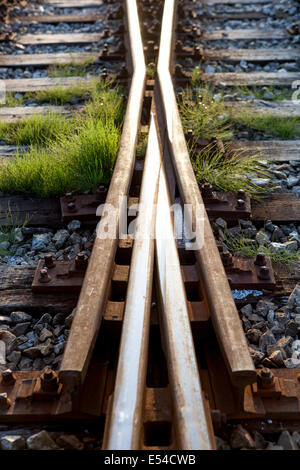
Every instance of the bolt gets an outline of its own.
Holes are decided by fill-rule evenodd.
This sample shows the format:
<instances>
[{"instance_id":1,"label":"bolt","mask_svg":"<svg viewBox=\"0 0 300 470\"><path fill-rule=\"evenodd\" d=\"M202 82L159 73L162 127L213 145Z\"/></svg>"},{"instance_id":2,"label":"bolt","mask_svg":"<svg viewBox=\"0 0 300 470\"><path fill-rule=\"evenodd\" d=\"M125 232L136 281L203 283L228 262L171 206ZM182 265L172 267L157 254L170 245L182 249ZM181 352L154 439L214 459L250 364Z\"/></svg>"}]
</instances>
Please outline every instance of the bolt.
<instances>
[{"instance_id":1,"label":"bolt","mask_svg":"<svg viewBox=\"0 0 300 470\"><path fill-rule=\"evenodd\" d=\"M203 198L208 199L213 199L213 194L212 187L209 183L205 183L202 187L201 190L203 197Z\"/></svg>"},{"instance_id":2,"label":"bolt","mask_svg":"<svg viewBox=\"0 0 300 470\"><path fill-rule=\"evenodd\" d=\"M194 56L195 58L199 58L203 56L203 50L201 46L195 46L194 49Z\"/></svg>"},{"instance_id":3,"label":"bolt","mask_svg":"<svg viewBox=\"0 0 300 470\"><path fill-rule=\"evenodd\" d=\"M2 372L2 384L5 385L12 385L14 384L16 380L14 375L11 369L7 369Z\"/></svg>"},{"instance_id":4,"label":"bolt","mask_svg":"<svg viewBox=\"0 0 300 470\"><path fill-rule=\"evenodd\" d=\"M255 265L260 266L265 266L266 262L265 255L264 253L258 253L256 257L255 264Z\"/></svg>"},{"instance_id":5,"label":"bolt","mask_svg":"<svg viewBox=\"0 0 300 470\"><path fill-rule=\"evenodd\" d=\"M88 262L88 256L83 253L78 253L75 259L75 263L76 269L83 270L84 270L87 268Z\"/></svg>"},{"instance_id":6,"label":"bolt","mask_svg":"<svg viewBox=\"0 0 300 470\"><path fill-rule=\"evenodd\" d=\"M104 80L106 80L108 76L107 69L105 68L104 67L101 75L101 78Z\"/></svg>"},{"instance_id":7,"label":"bolt","mask_svg":"<svg viewBox=\"0 0 300 470\"><path fill-rule=\"evenodd\" d=\"M264 266L260 268L259 272L258 277L263 280L269 280L270 278L270 271L268 267Z\"/></svg>"},{"instance_id":8,"label":"bolt","mask_svg":"<svg viewBox=\"0 0 300 470\"><path fill-rule=\"evenodd\" d=\"M39 282L43 283L47 283L51 281L51 277L48 273L48 268L45 267L40 270L40 275Z\"/></svg>"},{"instance_id":9,"label":"bolt","mask_svg":"<svg viewBox=\"0 0 300 470\"><path fill-rule=\"evenodd\" d=\"M237 198L240 199L241 199L245 200L246 198L246 194L244 190L242 189L240 189L237 194Z\"/></svg>"},{"instance_id":10,"label":"bolt","mask_svg":"<svg viewBox=\"0 0 300 470\"><path fill-rule=\"evenodd\" d=\"M53 258L51 254L47 254L46 256L45 254L44 260L44 264L46 268L51 268L55 266L55 264L53 260Z\"/></svg>"},{"instance_id":11,"label":"bolt","mask_svg":"<svg viewBox=\"0 0 300 470\"><path fill-rule=\"evenodd\" d=\"M176 64L175 67L175 75L180 76L182 75L182 66L180 64Z\"/></svg>"},{"instance_id":12,"label":"bolt","mask_svg":"<svg viewBox=\"0 0 300 470\"><path fill-rule=\"evenodd\" d=\"M237 201L236 208L239 209L244 209L245 207L245 201L242 199L238 199Z\"/></svg>"},{"instance_id":13,"label":"bolt","mask_svg":"<svg viewBox=\"0 0 300 470\"><path fill-rule=\"evenodd\" d=\"M9 399L7 393L0 393L0 410L3 411L7 410L11 405L11 401Z\"/></svg>"},{"instance_id":14,"label":"bolt","mask_svg":"<svg viewBox=\"0 0 300 470\"><path fill-rule=\"evenodd\" d=\"M97 200L101 200L102 199L104 194L106 193L106 189L105 186L101 185L96 189L95 194L95 196Z\"/></svg>"},{"instance_id":15,"label":"bolt","mask_svg":"<svg viewBox=\"0 0 300 470\"><path fill-rule=\"evenodd\" d=\"M68 211L73 212L77 211L76 210L76 206L75 202L69 202L67 205Z\"/></svg>"},{"instance_id":16,"label":"bolt","mask_svg":"<svg viewBox=\"0 0 300 470\"><path fill-rule=\"evenodd\" d=\"M262 368L258 373L257 379L258 381L258 385L262 388L267 388L272 387L272 386L274 382L274 375L272 371L268 368Z\"/></svg>"},{"instance_id":17,"label":"bolt","mask_svg":"<svg viewBox=\"0 0 300 470\"><path fill-rule=\"evenodd\" d=\"M42 372L40 377L42 390L46 392L56 391L58 387L58 379L51 368L47 365Z\"/></svg>"},{"instance_id":18,"label":"bolt","mask_svg":"<svg viewBox=\"0 0 300 470\"><path fill-rule=\"evenodd\" d=\"M110 33L110 30L109 29L105 29L103 33L103 36L104 38L109 37Z\"/></svg>"},{"instance_id":19,"label":"bolt","mask_svg":"<svg viewBox=\"0 0 300 470\"><path fill-rule=\"evenodd\" d=\"M233 265L233 260L232 256L229 251L223 251L221 254L221 258L225 267L228 267Z\"/></svg>"},{"instance_id":20,"label":"bolt","mask_svg":"<svg viewBox=\"0 0 300 470\"><path fill-rule=\"evenodd\" d=\"M189 129L187 132L187 138L188 140L192 140L194 137L194 133L192 129Z\"/></svg>"},{"instance_id":21,"label":"bolt","mask_svg":"<svg viewBox=\"0 0 300 470\"><path fill-rule=\"evenodd\" d=\"M124 64L121 68L121 71L119 75L121 78L125 78L128 77L128 73L127 69L125 65Z\"/></svg>"},{"instance_id":22,"label":"bolt","mask_svg":"<svg viewBox=\"0 0 300 470\"><path fill-rule=\"evenodd\" d=\"M66 198L69 202L73 202L75 201L74 194L73 196L72 192L67 193L65 195L65 200Z\"/></svg>"}]
</instances>

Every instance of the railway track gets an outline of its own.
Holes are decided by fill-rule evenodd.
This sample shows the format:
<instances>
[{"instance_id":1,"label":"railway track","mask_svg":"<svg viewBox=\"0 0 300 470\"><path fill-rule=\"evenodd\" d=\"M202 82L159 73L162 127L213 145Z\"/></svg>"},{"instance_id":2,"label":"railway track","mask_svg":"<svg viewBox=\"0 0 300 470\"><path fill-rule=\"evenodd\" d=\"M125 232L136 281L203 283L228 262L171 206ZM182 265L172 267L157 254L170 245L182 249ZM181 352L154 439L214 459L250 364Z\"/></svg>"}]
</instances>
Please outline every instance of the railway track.
<instances>
[{"instance_id":1,"label":"railway track","mask_svg":"<svg viewBox=\"0 0 300 470\"><path fill-rule=\"evenodd\" d=\"M48 77L47 67L59 64L76 68L75 62L93 58L86 66L105 79L113 77L129 88L119 149L109 187L102 185L96 191L85 194L69 193L60 199L30 198L24 201L24 196L4 195L1 202L15 211L21 204L21 218L30 211L31 219L21 233L31 233L37 242L46 230L39 230L43 224L61 232L86 229L74 257L56 257L45 248L37 267L2 267L3 293L0 297L1 316L0 345L4 347L0 401L2 446L25 446L24 438L8 439L9 432L20 437L19 424L48 423L48 435L36 433L27 438L27 447L34 449L42 439L44 449L94 447L105 450L166 449L204 450L224 447L230 436L234 448L255 448L251 433L277 436L282 430L297 431L299 426L299 405L298 368L279 368L268 356L293 344L299 333L272 333L274 341L264 326L257 326L264 314L239 312L231 289L261 290L259 301L273 300L275 281L270 260L261 254L246 264L231 256L216 236L216 219L232 225L238 219L250 219L250 200L243 191L235 194L214 193L208 185L198 185L189 151L191 140L199 151L217 139L205 142L183 127L179 109L184 96L177 93L178 87L187 84L192 76L176 63L193 57L193 68L199 59L240 62L249 56L243 51L196 48L199 36L203 41L217 41L224 33L202 31L207 24L190 26L199 19L194 9L177 0L107 2L112 7L107 21L107 4L97 0L77 2L47 0L46 13L41 15L44 2L32 6L32 16L21 16L18 10L9 11L7 31L3 32L4 52L0 57L0 71L21 68L20 78L3 79L7 92L20 94L49 88L58 83L65 86L91 80L90 76ZM0 108L1 117L8 123L15 123L36 113L59 112L68 118L85 107L76 101L70 106L21 106ZM232 86L235 80L251 83L280 85L283 81L273 73L244 77L222 71L221 86ZM264 348L276 344L257 364L258 347L252 344L249 331L260 329L265 338ZM25 335L26 312L35 316L35 335L40 337L31 346L16 339ZM267 152L275 148L279 155L291 148L297 160L297 143L260 141L259 145ZM209 3L205 21L238 19L242 13L211 11ZM41 362L27 362L24 369L13 365L11 353L18 350ZM38 28L15 37L13 23L28 23L37 21ZM276 109L278 113L297 113L297 107L285 100ZM205 73L200 75L200 84L209 80L219 83L218 73ZM252 218L261 211L261 220L265 219L269 207L258 202ZM285 50L273 50L269 60L285 61ZM16 45L22 49L33 45L38 53L14 54ZM73 430L88 425L92 432L85 439ZM82 25L106 22L99 32L90 27L82 34ZM137 147L144 136L145 157L137 160ZM11 146L2 146L1 156L5 159L17 150ZM75 32L61 33L63 23L79 25ZM256 61L266 62L266 51L251 52ZM252 20L261 20L261 13L248 11L242 15ZM52 24L51 34L39 33L40 24ZM274 291L277 296L287 293L296 277L289 284ZM297 221L297 216L277 215L276 221ZM286 80L297 80L297 72L286 72ZM267 32L259 30L248 37L266 37ZM228 36L239 38L242 31L233 29ZM57 44L55 55L42 49ZM62 349L56 339L62 332L65 341ZM285 433L280 442L287 438L296 447L295 439ZM244 106L243 101L229 102L230 107ZM277 31L271 37L285 37L283 30ZM50 358L53 349L60 351L59 357ZM298 56L291 48L288 61ZM100 47L100 52L93 47L83 52L91 43ZM70 45L76 46L71 57L67 51ZM184 225L184 239L176 231ZM18 323L25 328L22 334L17 334ZM246 142L231 142L235 149ZM2 224L10 224L5 212ZM292 214L298 214L296 199ZM53 240L60 246L58 232ZM283 12L276 12L276 17L283 18ZM253 108L260 104L250 101Z\"/></svg>"}]
</instances>

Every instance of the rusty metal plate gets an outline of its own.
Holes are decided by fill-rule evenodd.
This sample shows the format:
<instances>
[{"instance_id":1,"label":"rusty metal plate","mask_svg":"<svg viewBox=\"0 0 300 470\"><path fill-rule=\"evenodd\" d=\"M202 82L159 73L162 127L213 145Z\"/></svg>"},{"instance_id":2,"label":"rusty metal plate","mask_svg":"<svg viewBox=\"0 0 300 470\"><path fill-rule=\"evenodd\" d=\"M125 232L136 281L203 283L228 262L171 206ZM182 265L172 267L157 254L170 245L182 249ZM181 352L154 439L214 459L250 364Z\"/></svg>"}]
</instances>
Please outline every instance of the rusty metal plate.
<instances>
[{"instance_id":1,"label":"rusty metal plate","mask_svg":"<svg viewBox=\"0 0 300 470\"><path fill-rule=\"evenodd\" d=\"M80 220L96 220L96 211L99 205L105 202L107 190L104 186L98 188L95 194L87 195L73 195L71 192L60 198L62 218L62 222L69 222L75 219Z\"/></svg>"},{"instance_id":2,"label":"rusty metal plate","mask_svg":"<svg viewBox=\"0 0 300 470\"><path fill-rule=\"evenodd\" d=\"M251 215L251 205L250 198L242 191L236 195L231 193L220 192L214 191L207 191L203 188L207 185L201 188L203 200L207 213L209 217L221 217L228 220L235 220L243 218L249 218Z\"/></svg>"},{"instance_id":3,"label":"rusty metal plate","mask_svg":"<svg viewBox=\"0 0 300 470\"><path fill-rule=\"evenodd\" d=\"M75 394L70 395L70 391L58 381L58 371L52 371L52 380L57 378L57 384L54 388L41 386L44 378L45 371L21 371L13 372L13 380L11 384L2 378L5 373L0 373L0 423L31 422L45 422L53 419L58 420L75 419L84 420L93 418L98 419L104 412L105 397L107 393L108 369L108 361L100 361L93 359L90 365L83 387ZM6 395L6 406L3 399ZM109 393L111 393L111 388L108 389Z\"/></svg>"},{"instance_id":4,"label":"rusty metal plate","mask_svg":"<svg viewBox=\"0 0 300 470\"><path fill-rule=\"evenodd\" d=\"M32 285L32 291L37 293L44 292L69 292L67 291L76 292L80 292L88 262L88 257L81 253L76 256L75 260L63 261L52 260L52 264L45 260L40 260L36 269Z\"/></svg>"},{"instance_id":5,"label":"rusty metal plate","mask_svg":"<svg viewBox=\"0 0 300 470\"><path fill-rule=\"evenodd\" d=\"M266 257L264 259L264 264L260 265L256 264L256 260L253 258L250 259L237 256L231 256L232 264L227 265L224 263L225 270L227 275L230 286L233 289L256 289L260 290L263 289L272 290L276 288L276 283L270 258ZM222 260L224 255L222 254Z\"/></svg>"}]
</instances>

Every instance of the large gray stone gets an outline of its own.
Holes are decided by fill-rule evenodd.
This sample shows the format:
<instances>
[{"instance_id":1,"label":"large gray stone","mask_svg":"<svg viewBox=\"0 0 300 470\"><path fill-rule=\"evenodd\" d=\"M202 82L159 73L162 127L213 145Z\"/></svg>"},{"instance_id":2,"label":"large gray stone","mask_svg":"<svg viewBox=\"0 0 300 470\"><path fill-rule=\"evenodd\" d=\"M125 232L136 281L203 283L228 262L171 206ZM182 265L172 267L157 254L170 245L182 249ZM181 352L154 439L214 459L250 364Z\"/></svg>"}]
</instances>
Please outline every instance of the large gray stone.
<instances>
[{"instance_id":1,"label":"large gray stone","mask_svg":"<svg viewBox=\"0 0 300 470\"><path fill-rule=\"evenodd\" d=\"M10 316L11 320L15 323L21 323L28 322L32 321L32 316L24 312L20 311L13 311Z\"/></svg>"},{"instance_id":2,"label":"large gray stone","mask_svg":"<svg viewBox=\"0 0 300 470\"><path fill-rule=\"evenodd\" d=\"M283 447L284 450L298 450L298 448L294 441L293 441L292 437L288 431L286 430L287 431L283 431L280 436L278 441L278 445Z\"/></svg>"},{"instance_id":3,"label":"large gray stone","mask_svg":"<svg viewBox=\"0 0 300 470\"><path fill-rule=\"evenodd\" d=\"M268 330L260 337L259 342L259 347L263 353L265 353L268 345L271 345L276 343L276 340L273 334L270 330Z\"/></svg>"},{"instance_id":4,"label":"large gray stone","mask_svg":"<svg viewBox=\"0 0 300 470\"><path fill-rule=\"evenodd\" d=\"M22 436L14 435L9 435L2 437L0 440L0 445L2 450L24 450L25 448L25 440Z\"/></svg>"},{"instance_id":5,"label":"large gray stone","mask_svg":"<svg viewBox=\"0 0 300 470\"><path fill-rule=\"evenodd\" d=\"M40 432L29 437L26 442L27 443L27 447L31 450L56 450L59 448L47 431L44 430Z\"/></svg>"},{"instance_id":6,"label":"large gray stone","mask_svg":"<svg viewBox=\"0 0 300 470\"><path fill-rule=\"evenodd\" d=\"M285 360L284 361L285 367L288 368L299 368L300 366L300 359L298 359L291 357L293 358L289 358Z\"/></svg>"},{"instance_id":7,"label":"large gray stone","mask_svg":"<svg viewBox=\"0 0 300 470\"><path fill-rule=\"evenodd\" d=\"M32 250L39 251L44 251L47 249L47 245L51 242L52 237L52 233L46 233L42 234L35 234L33 235L32 244Z\"/></svg>"},{"instance_id":8,"label":"large gray stone","mask_svg":"<svg viewBox=\"0 0 300 470\"><path fill-rule=\"evenodd\" d=\"M249 432L244 428L240 425L238 425L233 431L230 438L231 446L234 449L239 449L243 448L248 449L255 449L255 443Z\"/></svg>"},{"instance_id":9,"label":"large gray stone","mask_svg":"<svg viewBox=\"0 0 300 470\"><path fill-rule=\"evenodd\" d=\"M18 342L17 343L17 338L15 335L8 331L0 329L0 340L4 341L4 342L6 346L6 354L8 355L17 348Z\"/></svg>"},{"instance_id":10,"label":"large gray stone","mask_svg":"<svg viewBox=\"0 0 300 470\"><path fill-rule=\"evenodd\" d=\"M256 235L255 240L256 238L257 243L266 245L270 243L269 242L271 238L270 234L263 229L261 229Z\"/></svg>"},{"instance_id":11,"label":"large gray stone","mask_svg":"<svg viewBox=\"0 0 300 470\"><path fill-rule=\"evenodd\" d=\"M74 435L61 435L56 441L57 444L61 447L68 450L83 450L84 446L84 444Z\"/></svg>"},{"instance_id":12,"label":"large gray stone","mask_svg":"<svg viewBox=\"0 0 300 470\"><path fill-rule=\"evenodd\" d=\"M300 285L298 284L297 284L290 296L288 300L288 306L295 307L300 307Z\"/></svg>"},{"instance_id":13,"label":"large gray stone","mask_svg":"<svg viewBox=\"0 0 300 470\"><path fill-rule=\"evenodd\" d=\"M55 241L55 246L58 250L62 248L65 243L68 239L70 235L68 231L69 230L62 229L57 231L53 238L54 243Z\"/></svg>"}]
</instances>

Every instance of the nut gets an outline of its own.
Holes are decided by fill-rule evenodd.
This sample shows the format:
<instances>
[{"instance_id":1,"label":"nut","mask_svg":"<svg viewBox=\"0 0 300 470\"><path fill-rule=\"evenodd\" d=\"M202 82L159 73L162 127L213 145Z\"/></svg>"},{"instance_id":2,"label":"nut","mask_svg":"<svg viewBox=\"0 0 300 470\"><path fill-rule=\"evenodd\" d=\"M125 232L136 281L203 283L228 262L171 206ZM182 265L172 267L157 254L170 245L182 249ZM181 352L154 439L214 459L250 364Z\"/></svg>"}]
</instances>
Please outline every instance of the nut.
<instances>
[{"instance_id":1,"label":"nut","mask_svg":"<svg viewBox=\"0 0 300 470\"><path fill-rule=\"evenodd\" d=\"M6 370L2 372L2 382L0 382L4 385L12 385L14 384L16 380L14 375L11 369L6 369Z\"/></svg>"},{"instance_id":2,"label":"nut","mask_svg":"<svg viewBox=\"0 0 300 470\"><path fill-rule=\"evenodd\" d=\"M228 267L233 265L233 260L232 256L229 251L223 251L221 254L221 258L225 267Z\"/></svg>"},{"instance_id":3,"label":"nut","mask_svg":"<svg viewBox=\"0 0 300 470\"><path fill-rule=\"evenodd\" d=\"M48 254L49 255L45 255L44 260L44 264L46 268L51 268L55 266L55 263L54 263L52 255Z\"/></svg>"},{"instance_id":4,"label":"nut","mask_svg":"<svg viewBox=\"0 0 300 470\"><path fill-rule=\"evenodd\" d=\"M242 189L240 189L237 194L237 198L240 199L244 200L244 202L246 198L246 194L244 190Z\"/></svg>"},{"instance_id":5,"label":"nut","mask_svg":"<svg viewBox=\"0 0 300 470\"><path fill-rule=\"evenodd\" d=\"M263 253L258 253L256 257L255 264L255 265L260 266L265 266L266 262L265 254Z\"/></svg>"},{"instance_id":6,"label":"nut","mask_svg":"<svg viewBox=\"0 0 300 470\"><path fill-rule=\"evenodd\" d=\"M244 209L246 204L245 205L245 201L242 199L238 199L237 201L236 208L239 209Z\"/></svg>"},{"instance_id":7,"label":"nut","mask_svg":"<svg viewBox=\"0 0 300 470\"><path fill-rule=\"evenodd\" d=\"M41 377L40 375L41 386L42 390L46 392L52 392L57 390L59 385L58 382L58 378L53 371L48 365L42 372Z\"/></svg>"},{"instance_id":8,"label":"nut","mask_svg":"<svg viewBox=\"0 0 300 470\"><path fill-rule=\"evenodd\" d=\"M51 281L51 277L48 273L48 269L49 268L45 267L41 269L40 272L39 282L43 283L47 283Z\"/></svg>"},{"instance_id":9,"label":"nut","mask_svg":"<svg viewBox=\"0 0 300 470\"><path fill-rule=\"evenodd\" d=\"M69 201L70 202L74 202L75 200L75 198L72 192L67 193L65 195L65 199Z\"/></svg>"},{"instance_id":10,"label":"nut","mask_svg":"<svg viewBox=\"0 0 300 470\"><path fill-rule=\"evenodd\" d=\"M73 212L77 211L76 210L76 206L75 202L69 202L67 205L68 211Z\"/></svg>"},{"instance_id":11,"label":"nut","mask_svg":"<svg viewBox=\"0 0 300 470\"><path fill-rule=\"evenodd\" d=\"M268 368L264 368L258 371L257 380L259 387L264 388L269 388L273 386L274 380L274 375L272 371Z\"/></svg>"},{"instance_id":12,"label":"nut","mask_svg":"<svg viewBox=\"0 0 300 470\"><path fill-rule=\"evenodd\" d=\"M75 263L76 269L83 270L84 270L87 268L88 262L88 256L83 253L78 253L75 259Z\"/></svg>"},{"instance_id":13,"label":"nut","mask_svg":"<svg viewBox=\"0 0 300 470\"><path fill-rule=\"evenodd\" d=\"M8 397L7 393L0 393L0 410L3 411L7 410L11 405L11 402L9 398Z\"/></svg>"},{"instance_id":14,"label":"nut","mask_svg":"<svg viewBox=\"0 0 300 470\"><path fill-rule=\"evenodd\" d=\"M209 183L205 183L202 187L201 190L203 198L208 199L213 199L214 195L213 194L212 187Z\"/></svg>"},{"instance_id":15,"label":"nut","mask_svg":"<svg viewBox=\"0 0 300 470\"><path fill-rule=\"evenodd\" d=\"M269 280L270 278L270 271L268 267L264 266L260 268L259 272L258 277L263 280Z\"/></svg>"}]
</instances>

